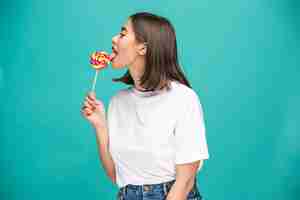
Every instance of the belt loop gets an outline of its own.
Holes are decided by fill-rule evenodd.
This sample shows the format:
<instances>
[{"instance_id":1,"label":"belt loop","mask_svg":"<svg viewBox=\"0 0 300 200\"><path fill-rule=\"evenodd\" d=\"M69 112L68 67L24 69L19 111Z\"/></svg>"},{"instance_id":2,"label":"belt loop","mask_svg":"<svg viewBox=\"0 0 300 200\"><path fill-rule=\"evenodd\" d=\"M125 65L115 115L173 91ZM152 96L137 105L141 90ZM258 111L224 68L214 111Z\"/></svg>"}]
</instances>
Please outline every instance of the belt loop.
<instances>
[{"instance_id":1,"label":"belt loop","mask_svg":"<svg viewBox=\"0 0 300 200\"><path fill-rule=\"evenodd\" d=\"M123 189L123 195L126 196L127 194L127 184Z\"/></svg>"},{"instance_id":2,"label":"belt loop","mask_svg":"<svg viewBox=\"0 0 300 200\"><path fill-rule=\"evenodd\" d=\"M166 195L169 191L172 185L174 180L170 181L169 181L164 184L164 187L165 193Z\"/></svg>"},{"instance_id":3,"label":"belt loop","mask_svg":"<svg viewBox=\"0 0 300 200\"><path fill-rule=\"evenodd\" d=\"M163 186L164 195L168 194L167 193L167 183L164 183Z\"/></svg>"}]
</instances>

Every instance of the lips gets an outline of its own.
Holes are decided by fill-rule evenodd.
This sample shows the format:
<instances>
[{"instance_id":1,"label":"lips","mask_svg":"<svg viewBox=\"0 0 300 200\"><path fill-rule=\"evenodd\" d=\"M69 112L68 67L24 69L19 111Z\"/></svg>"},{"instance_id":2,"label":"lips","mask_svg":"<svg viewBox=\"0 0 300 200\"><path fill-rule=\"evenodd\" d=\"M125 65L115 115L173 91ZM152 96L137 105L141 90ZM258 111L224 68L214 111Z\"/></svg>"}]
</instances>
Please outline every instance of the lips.
<instances>
[{"instance_id":1,"label":"lips","mask_svg":"<svg viewBox=\"0 0 300 200\"><path fill-rule=\"evenodd\" d=\"M115 57L116 57L118 53L115 47L113 45L112 47L112 52L110 56L112 61Z\"/></svg>"}]
</instances>

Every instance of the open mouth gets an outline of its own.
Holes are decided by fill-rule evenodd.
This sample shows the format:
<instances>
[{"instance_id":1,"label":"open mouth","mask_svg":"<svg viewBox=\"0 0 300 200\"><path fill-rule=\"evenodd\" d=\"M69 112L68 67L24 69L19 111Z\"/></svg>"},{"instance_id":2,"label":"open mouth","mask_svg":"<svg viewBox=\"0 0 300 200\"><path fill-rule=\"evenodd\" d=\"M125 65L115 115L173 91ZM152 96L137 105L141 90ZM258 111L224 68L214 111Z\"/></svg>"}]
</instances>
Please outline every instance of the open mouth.
<instances>
[{"instance_id":1,"label":"open mouth","mask_svg":"<svg viewBox=\"0 0 300 200\"><path fill-rule=\"evenodd\" d=\"M116 57L118 53L114 46L112 46L111 60L112 60Z\"/></svg>"}]
</instances>

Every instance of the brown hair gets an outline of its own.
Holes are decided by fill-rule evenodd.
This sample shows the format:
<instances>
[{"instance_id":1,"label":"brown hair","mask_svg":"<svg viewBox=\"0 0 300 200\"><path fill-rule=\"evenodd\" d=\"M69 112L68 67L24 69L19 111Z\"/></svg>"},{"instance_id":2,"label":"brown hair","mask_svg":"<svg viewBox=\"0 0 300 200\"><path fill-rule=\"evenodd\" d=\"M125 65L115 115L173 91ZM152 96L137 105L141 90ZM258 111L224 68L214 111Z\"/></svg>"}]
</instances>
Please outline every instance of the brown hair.
<instances>
[{"instance_id":1,"label":"brown hair","mask_svg":"<svg viewBox=\"0 0 300 200\"><path fill-rule=\"evenodd\" d=\"M147 90L145 91L150 91L163 88L165 87L169 88L169 80L176 80L185 85L191 88L191 86L186 78L179 65L178 60L176 38L175 31L172 25L169 20L164 17L159 16L149 13L145 12L141 12L132 15L128 18L131 20L133 28L137 41L143 43L145 42L147 46L147 49L145 57L145 69L144 73L141 78L141 86ZM128 69L127 71L122 77L113 79L114 82L122 82L129 85L135 85Z\"/></svg>"}]
</instances>

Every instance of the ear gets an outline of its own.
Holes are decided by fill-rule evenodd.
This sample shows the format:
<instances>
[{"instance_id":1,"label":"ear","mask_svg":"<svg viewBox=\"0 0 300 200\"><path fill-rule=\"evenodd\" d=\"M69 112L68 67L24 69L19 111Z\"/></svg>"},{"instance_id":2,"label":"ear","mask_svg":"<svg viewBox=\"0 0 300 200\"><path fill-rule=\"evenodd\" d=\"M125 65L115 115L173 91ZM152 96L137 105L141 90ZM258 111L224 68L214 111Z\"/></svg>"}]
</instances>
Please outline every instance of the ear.
<instances>
[{"instance_id":1,"label":"ear","mask_svg":"<svg viewBox=\"0 0 300 200\"><path fill-rule=\"evenodd\" d=\"M141 55L146 55L147 47L147 43L145 42L138 45L138 54Z\"/></svg>"}]
</instances>

